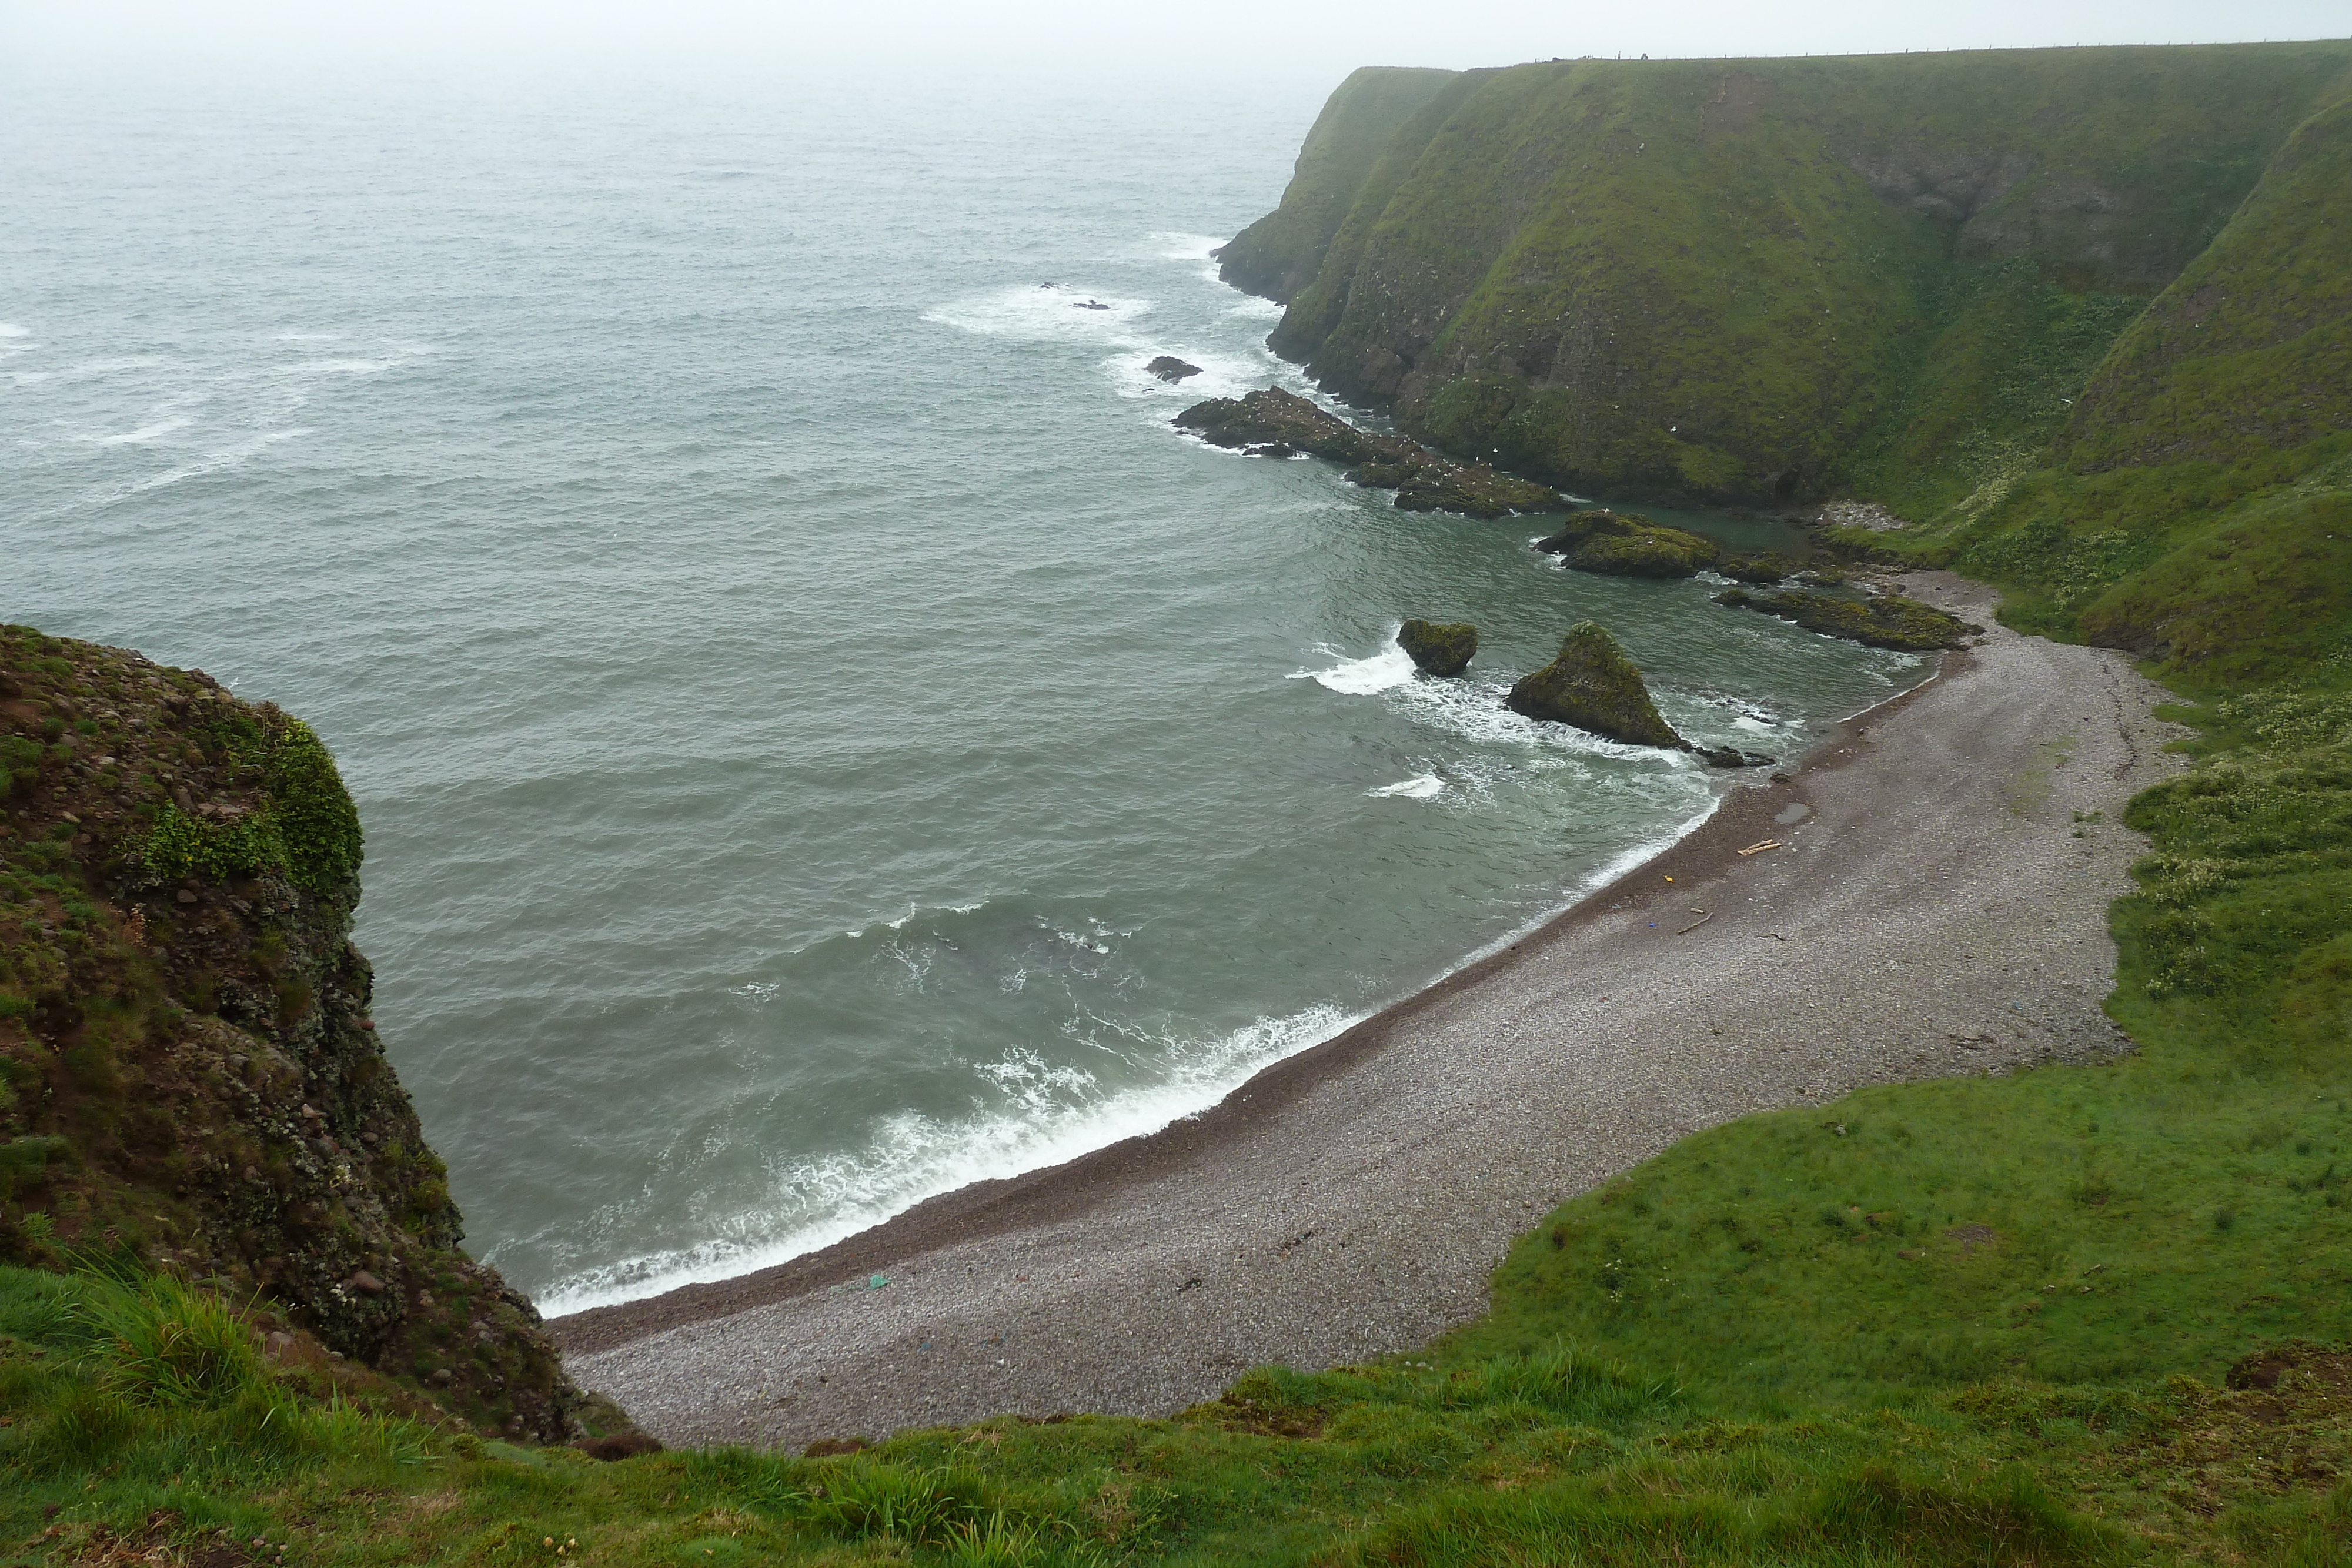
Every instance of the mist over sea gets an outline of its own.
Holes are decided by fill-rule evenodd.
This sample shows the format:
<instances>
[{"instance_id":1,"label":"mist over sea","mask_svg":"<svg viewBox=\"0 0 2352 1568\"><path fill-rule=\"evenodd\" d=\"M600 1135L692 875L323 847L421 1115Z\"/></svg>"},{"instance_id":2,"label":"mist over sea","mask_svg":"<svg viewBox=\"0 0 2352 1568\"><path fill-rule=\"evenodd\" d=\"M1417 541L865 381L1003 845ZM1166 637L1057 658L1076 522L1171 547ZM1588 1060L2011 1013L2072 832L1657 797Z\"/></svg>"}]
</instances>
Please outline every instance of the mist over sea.
<instances>
[{"instance_id":1,"label":"mist over sea","mask_svg":"<svg viewBox=\"0 0 2352 1568\"><path fill-rule=\"evenodd\" d=\"M972 1179L1016 1174L1165 1124L1516 931L1701 817L1725 779L1687 760L1518 719L1498 699L1580 618L1603 621L1644 665L1667 718L1697 740L1792 755L1813 728L1917 678L1920 664L1709 605L1710 582L1636 582L1570 574L1526 548L1538 525L1403 514L1318 463L1238 458L1180 437L1167 421L1193 400L1299 378L1261 346L1277 311L1217 283L1208 250L1275 204L1328 82L851 80L389 82L357 69L331 79L13 82L0 115L0 617L188 664L306 716L336 750L369 832L358 942L376 966L382 1035L450 1172L473 1249L555 1312L778 1262ZM1412 614L1477 622L1482 652L1466 680L1418 677L1389 638ZM1178 388L1144 372L1164 352L1204 367Z\"/></svg>"}]
</instances>

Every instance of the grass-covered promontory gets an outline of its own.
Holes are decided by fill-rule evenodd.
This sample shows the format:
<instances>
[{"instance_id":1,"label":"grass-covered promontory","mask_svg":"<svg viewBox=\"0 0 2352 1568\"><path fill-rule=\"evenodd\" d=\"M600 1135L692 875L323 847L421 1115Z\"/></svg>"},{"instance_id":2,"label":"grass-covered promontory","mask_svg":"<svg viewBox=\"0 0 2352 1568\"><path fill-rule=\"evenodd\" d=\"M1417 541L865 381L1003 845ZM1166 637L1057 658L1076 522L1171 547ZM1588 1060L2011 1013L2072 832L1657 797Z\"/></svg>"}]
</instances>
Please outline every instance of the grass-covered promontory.
<instances>
[{"instance_id":1,"label":"grass-covered promontory","mask_svg":"<svg viewBox=\"0 0 2352 1568\"><path fill-rule=\"evenodd\" d=\"M2000 465L2031 456L2069 419L2068 400L2151 298L2182 278L2231 304L2216 320L2163 311L2177 334L2236 333L2243 353L2315 370L2292 340L2326 319L2329 211L2342 155L2323 123L2347 89L2352 44L2334 42L1721 61L1555 61L1429 80L1352 77L1312 141L1353 152L1306 156L1282 206L1221 253L1227 277L1287 302L1272 343L1344 398L1392 406L1401 428L1444 449L1589 494L1808 500L1866 480L1957 501ZM2225 413L2218 383L2165 376L2145 345L2146 395L2182 413L2203 399L2224 427L2323 425L2347 382L2311 375ZM2084 410L2137 421L2100 383ZM1390 127L1379 157L1364 159L1383 111Z\"/></svg>"}]
</instances>

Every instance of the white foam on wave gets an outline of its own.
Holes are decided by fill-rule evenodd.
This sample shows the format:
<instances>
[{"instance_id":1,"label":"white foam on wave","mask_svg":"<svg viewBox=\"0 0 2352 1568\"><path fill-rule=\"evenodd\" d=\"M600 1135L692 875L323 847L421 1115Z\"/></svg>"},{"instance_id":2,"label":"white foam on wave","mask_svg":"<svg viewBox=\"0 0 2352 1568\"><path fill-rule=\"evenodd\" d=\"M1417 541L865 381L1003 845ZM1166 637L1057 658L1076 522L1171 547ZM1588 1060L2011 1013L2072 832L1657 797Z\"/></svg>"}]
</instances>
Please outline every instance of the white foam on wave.
<instances>
[{"instance_id":1,"label":"white foam on wave","mask_svg":"<svg viewBox=\"0 0 2352 1568\"><path fill-rule=\"evenodd\" d=\"M209 454L197 460L145 477L131 484L103 489L83 498L82 505L103 507L133 496L211 474L236 468L268 447L311 434L310 426L260 433Z\"/></svg>"},{"instance_id":2,"label":"white foam on wave","mask_svg":"<svg viewBox=\"0 0 2352 1568\"><path fill-rule=\"evenodd\" d=\"M1140 348L1142 344L1133 334L1134 326L1154 308L1151 301L1091 292L1081 287L1027 285L943 304L924 312L921 320L981 335L1028 341L1079 340L1107 341L1122 348Z\"/></svg>"},{"instance_id":3,"label":"white foam on wave","mask_svg":"<svg viewBox=\"0 0 2352 1568\"><path fill-rule=\"evenodd\" d=\"M1364 1017L1322 1004L1286 1017L1265 1018L1206 1042L1153 1041L1174 1070L1162 1083L1110 1094L1084 1069L1052 1065L1032 1049L1017 1048L973 1070L1000 1092L1001 1104L952 1119L907 1111L881 1119L856 1150L774 1164L767 1199L719 1228L721 1233L688 1247L646 1253L573 1274L541 1292L540 1310L552 1316L635 1300L692 1283L731 1278L789 1260L880 1223L930 1197L981 1181L1003 1179L1067 1161L1126 1138L1147 1134L1210 1107L1265 1066L1330 1038ZM1114 1031L1129 1040L1143 1038L1129 1026Z\"/></svg>"},{"instance_id":4,"label":"white foam on wave","mask_svg":"<svg viewBox=\"0 0 2352 1568\"><path fill-rule=\"evenodd\" d=\"M0 321L0 339L13 339L30 336L30 329L17 323Z\"/></svg>"},{"instance_id":5,"label":"white foam on wave","mask_svg":"<svg viewBox=\"0 0 2352 1568\"><path fill-rule=\"evenodd\" d=\"M1264 384L1273 365L1270 356L1202 350L1181 346L1154 344L1116 356L1105 363L1118 395L1129 399L1179 400L1188 404L1209 398L1239 396ZM1198 366L1200 372L1174 382L1163 381L1147 370L1151 360L1167 353Z\"/></svg>"},{"instance_id":6,"label":"white foam on wave","mask_svg":"<svg viewBox=\"0 0 2352 1568\"><path fill-rule=\"evenodd\" d=\"M1321 655L1340 659L1340 663L1328 669L1293 671L1286 679L1310 679L1329 690L1351 695L1375 695L1412 681L1416 672L1410 655L1393 643L1392 639L1381 650L1361 658L1349 659L1327 644L1318 644L1316 651Z\"/></svg>"},{"instance_id":7,"label":"white foam on wave","mask_svg":"<svg viewBox=\"0 0 2352 1568\"><path fill-rule=\"evenodd\" d=\"M1223 237L1173 231L1160 231L1148 236L1148 242L1154 247L1152 254L1160 258L1173 260L1207 260L1212 258L1213 251L1226 243L1228 235Z\"/></svg>"},{"instance_id":8,"label":"white foam on wave","mask_svg":"<svg viewBox=\"0 0 2352 1568\"><path fill-rule=\"evenodd\" d=\"M1417 800L1432 799L1443 793L1446 787L1444 780L1434 773L1423 773L1404 780L1370 789L1365 793L1371 798L1401 798Z\"/></svg>"},{"instance_id":9,"label":"white foam on wave","mask_svg":"<svg viewBox=\"0 0 2352 1568\"><path fill-rule=\"evenodd\" d=\"M110 446L148 444L187 428L194 422L187 416L172 416L125 433L99 436L85 436L78 438L89 444Z\"/></svg>"}]
</instances>

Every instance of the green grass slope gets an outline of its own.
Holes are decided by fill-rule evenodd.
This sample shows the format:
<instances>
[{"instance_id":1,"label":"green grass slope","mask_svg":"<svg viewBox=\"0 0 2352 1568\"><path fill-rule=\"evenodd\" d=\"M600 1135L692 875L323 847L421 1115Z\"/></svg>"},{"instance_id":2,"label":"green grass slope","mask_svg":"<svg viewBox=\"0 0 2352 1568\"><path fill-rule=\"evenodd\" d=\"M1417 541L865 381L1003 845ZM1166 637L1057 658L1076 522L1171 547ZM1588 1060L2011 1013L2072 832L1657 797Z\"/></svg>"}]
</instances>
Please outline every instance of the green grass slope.
<instances>
[{"instance_id":1,"label":"green grass slope","mask_svg":"<svg viewBox=\"0 0 2352 1568\"><path fill-rule=\"evenodd\" d=\"M1819 496L1872 470L1909 475L1925 455L1958 495L1976 487L1987 446L2011 456L2038 449L2109 340L2219 235L2275 153L2352 64L2352 47L2336 43L1717 62L1560 62L1464 76L1433 98L1362 184L1313 282L1297 291L1273 341L1346 398L1394 407L1402 426L1452 451L1485 455L1549 482L1626 494L1746 499Z\"/></svg>"}]
</instances>

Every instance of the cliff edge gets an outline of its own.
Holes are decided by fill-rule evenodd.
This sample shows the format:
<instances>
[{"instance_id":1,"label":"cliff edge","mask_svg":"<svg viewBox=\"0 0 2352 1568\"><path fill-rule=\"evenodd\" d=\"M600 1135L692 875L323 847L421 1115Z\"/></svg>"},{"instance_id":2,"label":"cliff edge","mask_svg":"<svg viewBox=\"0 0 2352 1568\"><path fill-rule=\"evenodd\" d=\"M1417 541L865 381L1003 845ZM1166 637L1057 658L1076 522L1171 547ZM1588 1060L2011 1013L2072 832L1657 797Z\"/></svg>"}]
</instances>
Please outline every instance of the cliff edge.
<instances>
[{"instance_id":1,"label":"cliff edge","mask_svg":"<svg viewBox=\"0 0 2352 1568\"><path fill-rule=\"evenodd\" d=\"M247 704L201 672L165 668L130 652L0 626L0 1260L47 1266L94 1256L176 1273L281 1315L331 1352L404 1383L476 1428L544 1443L573 1436L582 1403L528 1300L458 1249L462 1220L369 1016L372 969L349 939L362 850L360 821L328 751L306 725L269 703Z\"/></svg>"}]
</instances>

